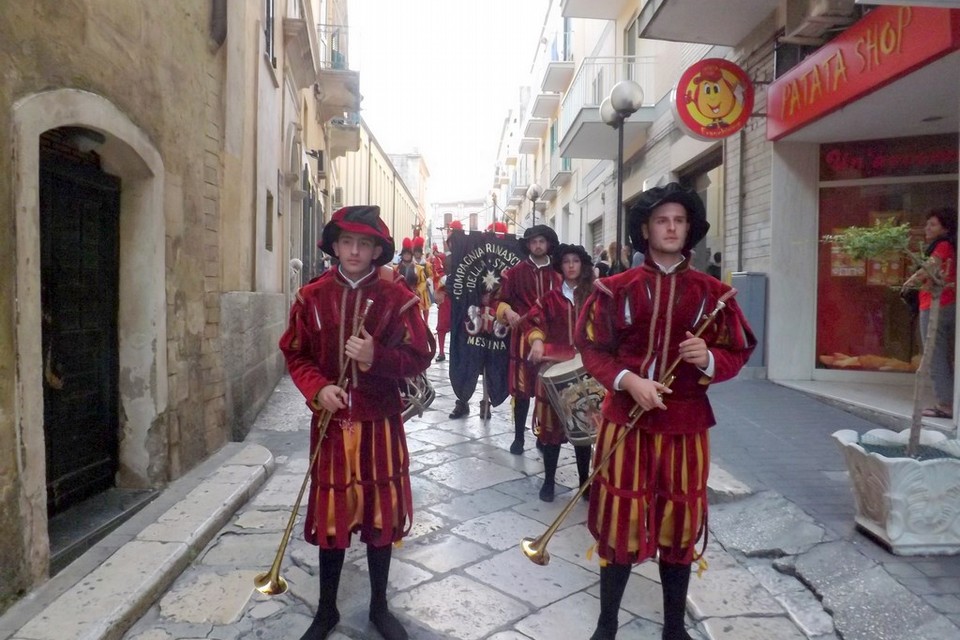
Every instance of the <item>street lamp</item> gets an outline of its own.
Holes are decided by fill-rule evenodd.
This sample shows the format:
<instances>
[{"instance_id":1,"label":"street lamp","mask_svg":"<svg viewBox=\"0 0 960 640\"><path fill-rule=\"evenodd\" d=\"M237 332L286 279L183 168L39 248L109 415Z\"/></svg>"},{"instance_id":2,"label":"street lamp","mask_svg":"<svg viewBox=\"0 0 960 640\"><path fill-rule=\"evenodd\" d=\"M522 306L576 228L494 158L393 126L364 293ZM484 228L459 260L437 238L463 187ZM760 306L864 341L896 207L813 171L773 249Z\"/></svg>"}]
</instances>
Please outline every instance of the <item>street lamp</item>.
<instances>
[{"instance_id":1,"label":"street lamp","mask_svg":"<svg viewBox=\"0 0 960 640\"><path fill-rule=\"evenodd\" d=\"M532 209L531 213L532 217L532 226L536 224L536 200L542 195L543 191L542 187L538 183L534 183L529 186L525 196L532 202Z\"/></svg>"},{"instance_id":2,"label":"street lamp","mask_svg":"<svg viewBox=\"0 0 960 640\"><path fill-rule=\"evenodd\" d=\"M617 130L618 138L617 168L616 229L616 255L611 257L611 269L616 272L620 271L622 248L621 244L623 203L623 173L624 121L637 111L643 104L643 92L639 84L631 80L624 80L619 82L613 87L609 96L603 100L600 106L600 118L608 125Z\"/></svg>"}]
</instances>

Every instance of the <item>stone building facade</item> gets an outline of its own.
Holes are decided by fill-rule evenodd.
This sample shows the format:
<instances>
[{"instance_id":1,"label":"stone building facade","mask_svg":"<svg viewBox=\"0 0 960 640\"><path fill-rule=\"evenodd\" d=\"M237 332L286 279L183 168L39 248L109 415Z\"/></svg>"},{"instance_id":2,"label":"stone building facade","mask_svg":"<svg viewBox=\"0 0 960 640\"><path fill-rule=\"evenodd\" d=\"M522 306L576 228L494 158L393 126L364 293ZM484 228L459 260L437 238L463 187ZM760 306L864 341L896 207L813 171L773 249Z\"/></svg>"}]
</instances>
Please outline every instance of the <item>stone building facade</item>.
<instances>
[{"instance_id":1,"label":"stone building facade","mask_svg":"<svg viewBox=\"0 0 960 640\"><path fill-rule=\"evenodd\" d=\"M0 273L0 532L1 611L47 577L51 567L50 518L107 490L157 489L191 469L231 439L241 439L284 369L277 345L296 280L292 267L309 259L338 181L320 158L356 152L360 136L352 122L359 107L359 76L345 61L346 0L173 0L169 2L88 0L30 1L6 5L0 18L0 146L11 151L0 158Z\"/></svg>"}]
</instances>

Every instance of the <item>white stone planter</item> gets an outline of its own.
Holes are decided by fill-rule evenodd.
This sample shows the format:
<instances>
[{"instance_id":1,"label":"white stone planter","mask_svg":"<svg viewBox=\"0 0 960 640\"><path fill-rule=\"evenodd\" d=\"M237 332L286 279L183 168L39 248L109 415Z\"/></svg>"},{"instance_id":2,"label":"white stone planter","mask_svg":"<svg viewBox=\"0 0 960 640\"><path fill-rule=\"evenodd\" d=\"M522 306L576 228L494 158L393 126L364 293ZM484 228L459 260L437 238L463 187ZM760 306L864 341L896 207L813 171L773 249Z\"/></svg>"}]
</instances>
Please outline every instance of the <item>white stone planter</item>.
<instances>
[{"instance_id":1,"label":"white stone planter","mask_svg":"<svg viewBox=\"0 0 960 640\"><path fill-rule=\"evenodd\" d=\"M960 441L947 439L943 433L923 430L920 444L927 444L953 454L956 458L948 458L920 461L909 458L889 458L873 453L867 453L859 443L858 433L851 430L840 430L833 434L843 452L852 483L856 502L856 524L887 546L896 555L951 555L960 553ZM891 443L907 443L909 430L898 433L883 429L874 429L863 436L878 438Z\"/></svg>"}]
</instances>

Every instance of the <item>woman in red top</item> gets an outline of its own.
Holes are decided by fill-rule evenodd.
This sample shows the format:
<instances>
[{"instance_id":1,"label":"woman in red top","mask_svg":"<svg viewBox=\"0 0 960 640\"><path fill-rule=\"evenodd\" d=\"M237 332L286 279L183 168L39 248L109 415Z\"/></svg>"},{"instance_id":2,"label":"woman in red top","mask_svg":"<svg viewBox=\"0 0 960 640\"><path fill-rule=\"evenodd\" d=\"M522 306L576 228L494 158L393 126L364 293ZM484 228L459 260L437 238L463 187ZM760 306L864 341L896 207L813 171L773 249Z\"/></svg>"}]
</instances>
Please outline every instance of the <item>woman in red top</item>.
<instances>
[{"instance_id":1,"label":"woman in red top","mask_svg":"<svg viewBox=\"0 0 960 640\"><path fill-rule=\"evenodd\" d=\"M952 418L954 383L952 357L954 347L956 304L956 276L957 272L956 255L957 211L950 206L928 212L924 230L925 240L929 243L925 252L929 259L937 261L945 274L945 286L940 297L940 308L935 347L929 355L930 371L936 398L936 405L923 410L923 416L948 419ZM921 340L927 341L926 335L934 294L924 284L926 272L922 267L903 284L906 288L921 286L919 293L920 322Z\"/></svg>"}]
</instances>

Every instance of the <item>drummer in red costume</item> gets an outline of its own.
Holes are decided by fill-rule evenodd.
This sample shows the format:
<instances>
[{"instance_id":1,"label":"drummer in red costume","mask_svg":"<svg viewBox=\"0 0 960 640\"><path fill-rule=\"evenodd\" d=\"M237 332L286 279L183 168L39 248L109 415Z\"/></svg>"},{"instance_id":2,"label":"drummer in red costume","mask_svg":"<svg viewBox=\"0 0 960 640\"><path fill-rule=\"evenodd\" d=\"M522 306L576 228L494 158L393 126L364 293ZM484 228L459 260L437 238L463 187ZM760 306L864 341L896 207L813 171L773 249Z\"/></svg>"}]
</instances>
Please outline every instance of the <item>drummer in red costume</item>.
<instances>
[{"instance_id":1,"label":"drummer in red costume","mask_svg":"<svg viewBox=\"0 0 960 640\"><path fill-rule=\"evenodd\" d=\"M388 272L384 278L377 267L386 264L394 255L394 244L376 206L354 206L338 210L324 229L320 248L339 259L339 264L299 290L291 309L289 325L279 342L292 378L314 413L311 429L311 452L317 446L318 424L322 412L333 413L313 470L305 524L305 540L319 547L320 598L316 618L300 640L326 638L339 621L336 599L345 552L355 532L366 546L371 592L369 616L376 629L387 639L404 639L408 637L399 620L387 609L386 593L392 546L409 532L412 519L412 495L409 474L409 458L402 421L399 382L425 371L433 357L434 343L420 312L418 298ZM373 300L362 329L354 336L367 300ZM345 367L348 374L343 388L336 383Z\"/></svg>"},{"instance_id":2,"label":"drummer in red costume","mask_svg":"<svg viewBox=\"0 0 960 640\"><path fill-rule=\"evenodd\" d=\"M598 281L578 322L576 340L588 372L609 390L602 406L604 422L598 434L595 460L600 461L626 426L633 405L646 411L591 486L588 526L596 540L601 562L601 599L599 621L591 640L615 639L618 626L617 613L633 565L658 555L664 608L664 640L690 640L683 623L692 561L699 558L695 548L706 527L707 474L710 466L708 428L716 424L707 396L708 385L735 377L757 344L736 302L731 300L701 337L693 337L698 322L716 308L718 298L730 289L727 285L690 267L690 252L709 230L703 203L697 195L673 183L645 191L627 214L632 244L646 255L643 265ZM671 388L657 382L676 357L681 357Z\"/></svg>"},{"instance_id":3,"label":"drummer in red costume","mask_svg":"<svg viewBox=\"0 0 960 640\"><path fill-rule=\"evenodd\" d=\"M530 346L529 360L536 365L545 360L556 362L569 360L575 356L574 331L578 315L592 289L594 278L592 258L581 245L560 244L553 256L552 265L563 277L562 286L546 293L529 312L526 340ZM553 502L555 490L555 478L561 445L567 441L565 427L549 400L543 382L537 379L533 422L533 430L542 446L545 470L545 479L539 493L540 500ZM580 485L584 484L589 474L591 445L574 446Z\"/></svg>"},{"instance_id":4,"label":"drummer in red costume","mask_svg":"<svg viewBox=\"0 0 960 640\"><path fill-rule=\"evenodd\" d=\"M499 302L496 313L497 320L511 327L509 382L509 391L513 399L513 410L515 437L510 449L511 454L518 455L523 453L525 425L531 399L534 395L537 371L535 367L529 360L529 345L524 338L526 315L542 296L560 285L561 277L552 267L551 255L558 245L558 239L554 230L547 225L535 225L527 229L519 243L520 253L526 258L502 272L500 290L498 296Z\"/></svg>"}]
</instances>

